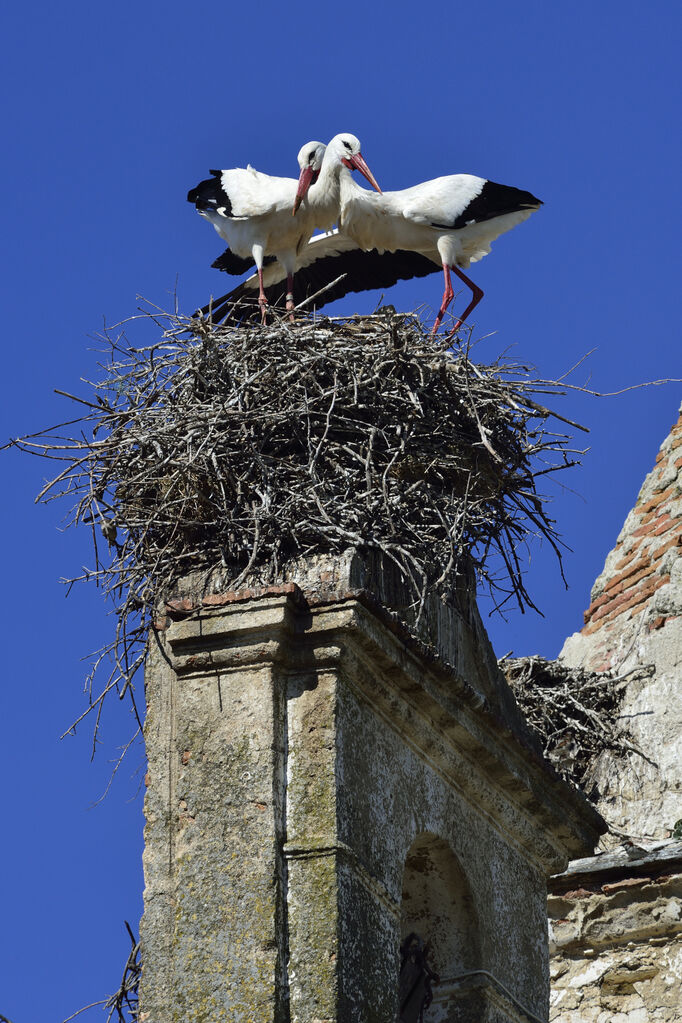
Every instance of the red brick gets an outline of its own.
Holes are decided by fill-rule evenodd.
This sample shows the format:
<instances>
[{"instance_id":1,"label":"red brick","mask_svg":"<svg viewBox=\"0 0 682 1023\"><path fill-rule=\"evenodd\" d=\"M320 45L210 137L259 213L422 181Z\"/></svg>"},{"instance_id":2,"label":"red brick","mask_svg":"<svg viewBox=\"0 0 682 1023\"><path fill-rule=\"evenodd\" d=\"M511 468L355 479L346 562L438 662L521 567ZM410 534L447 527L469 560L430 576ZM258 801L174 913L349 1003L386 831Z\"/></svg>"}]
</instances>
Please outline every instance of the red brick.
<instances>
[{"instance_id":1,"label":"red brick","mask_svg":"<svg viewBox=\"0 0 682 1023\"><path fill-rule=\"evenodd\" d=\"M577 888L563 893L562 898L568 900L573 900L585 897L588 897L594 894L594 892L584 888Z\"/></svg>"},{"instance_id":2,"label":"red brick","mask_svg":"<svg viewBox=\"0 0 682 1023\"><path fill-rule=\"evenodd\" d=\"M186 598L181 599L174 599L166 602L166 609L171 612L188 612L193 610L195 606L193 602Z\"/></svg>"},{"instance_id":3,"label":"red brick","mask_svg":"<svg viewBox=\"0 0 682 1023\"><path fill-rule=\"evenodd\" d=\"M595 621L602 619L627 609L644 600L654 592L662 583L655 579L651 579L649 582L633 590L629 590L622 593L607 604L600 608L593 617Z\"/></svg>"},{"instance_id":4,"label":"red brick","mask_svg":"<svg viewBox=\"0 0 682 1023\"><path fill-rule=\"evenodd\" d=\"M634 878L629 878L603 885L602 890L605 894L625 888L638 886L650 882L652 878L646 877L638 877Z\"/></svg>"},{"instance_id":5,"label":"red brick","mask_svg":"<svg viewBox=\"0 0 682 1023\"><path fill-rule=\"evenodd\" d=\"M605 593L590 604L589 608L583 613L592 615L598 609L605 604L610 602L614 598L614 593Z\"/></svg>"},{"instance_id":6,"label":"red brick","mask_svg":"<svg viewBox=\"0 0 682 1023\"><path fill-rule=\"evenodd\" d=\"M670 576L666 575L654 579L631 594L627 593L623 595L624 601L620 597L618 601L614 601L613 605L604 609L604 615L599 615L606 620L611 620L628 610L634 609L638 605L644 605L654 592L670 580ZM639 610L632 613L638 613L645 608L642 606Z\"/></svg>"},{"instance_id":7,"label":"red brick","mask_svg":"<svg viewBox=\"0 0 682 1023\"><path fill-rule=\"evenodd\" d=\"M638 517L638 528L648 523L657 516L658 512L659 513L657 507L649 511L649 512Z\"/></svg>"},{"instance_id":8,"label":"red brick","mask_svg":"<svg viewBox=\"0 0 682 1023\"><path fill-rule=\"evenodd\" d=\"M210 594L203 597L201 602L205 606L222 606L270 596L294 595L300 591L296 583L286 583L279 585L273 585L215 594Z\"/></svg>"},{"instance_id":9,"label":"red brick","mask_svg":"<svg viewBox=\"0 0 682 1023\"><path fill-rule=\"evenodd\" d=\"M682 530L679 535L669 539L660 546L655 548L650 555L652 563L653 563L661 559L667 551L676 546L682 546Z\"/></svg>"},{"instance_id":10,"label":"red brick","mask_svg":"<svg viewBox=\"0 0 682 1023\"><path fill-rule=\"evenodd\" d=\"M620 592L629 588L634 585L644 577L650 574L652 570L652 565L649 559L644 558L638 561L631 571L620 573L612 579L605 590L614 593Z\"/></svg>"},{"instance_id":11,"label":"red brick","mask_svg":"<svg viewBox=\"0 0 682 1023\"><path fill-rule=\"evenodd\" d=\"M588 624L583 628L582 633L586 635L590 635L594 633L603 627L604 627L608 630L610 626L610 621L606 622L602 619L595 622L592 622Z\"/></svg>"},{"instance_id":12,"label":"red brick","mask_svg":"<svg viewBox=\"0 0 682 1023\"><path fill-rule=\"evenodd\" d=\"M654 509L674 493L676 488L671 485L664 490L659 492L649 499L643 505L635 507L635 510L642 514L644 514Z\"/></svg>"},{"instance_id":13,"label":"red brick","mask_svg":"<svg viewBox=\"0 0 682 1023\"><path fill-rule=\"evenodd\" d=\"M666 528L669 528L677 520L672 520L670 514L666 511L656 520L661 524L656 528L653 522L645 524L633 531L631 535L635 537L649 535L656 535L660 532L664 531L660 526L670 523Z\"/></svg>"},{"instance_id":14,"label":"red brick","mask_svg":"<svg viewBox=\"0 0 682 1023\"><path fill-rule=\"evenodd\" d=\"M659 526L653 530L653 535L656 536L668 531L677 525L682 526L682 522L678 518L672 519L668 515L667 518L663 520Z\"/></svg>"},{"instance_id":15,"label":"red brick","mask_svg":"<svg viewBox=\"0 0 682 1023\"><path fill-rule=\"evenodd\" d=\"M633 557L638 553L638 549L641 545L641 539L637 538L632 542L627 554L614 565L614 570L619 570L629 564ZM623 544L617 544L614 550L618 550L618 546L622 548ZM627 538L630 542L632 539L632 533Z\"/></svg>"},{"instance_id":16,"label":"red brick","mask_svg":"<svg viewBox=\"0 0 682 1023\"><path fill-rule=\"evenodd\" d=\"M640 557L638 560L630 560L626 566L623 566L623 570L612 576L605 588L606 592L615 585L629 577L634 573L649 566L649 558Z\"/></svg>"},{"instance_id":17,"label":"red brick","mask_svg":"<svg viewBox=\"0 0 682 1023\"><path fill-rule=\"evenodd\" d=\"M622 587L622 592L627 593L644 579L652 575L653 573L652 567L649 563L647 567L636 573L625 582Z\"/></svg>"},{"instance_id":18,"label":"red brick","mask_svg":"<svg viewBox=\"0 0 682 1023\"><path fill-rule=\"evenodd\" d=\"M615 597L607 603L602 606L591 616L593 621L597 621L609 614L616 608L625 603L628 599L626 595L620 594L619 596Z\"/></svg>"}]
</instances>

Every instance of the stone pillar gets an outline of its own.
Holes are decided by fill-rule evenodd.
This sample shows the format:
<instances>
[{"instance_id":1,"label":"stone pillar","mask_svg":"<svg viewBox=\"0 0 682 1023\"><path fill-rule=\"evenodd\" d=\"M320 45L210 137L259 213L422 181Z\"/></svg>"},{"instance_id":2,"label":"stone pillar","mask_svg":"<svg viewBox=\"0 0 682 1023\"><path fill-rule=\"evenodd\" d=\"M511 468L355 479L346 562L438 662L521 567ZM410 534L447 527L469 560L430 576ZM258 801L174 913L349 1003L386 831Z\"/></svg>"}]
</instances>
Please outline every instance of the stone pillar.
<instances>
[{"instance_id":1,"label":"stone pillar","mask_svg":"<svg viewBox=\"0 0 682 1023\"><path fill-rule=\"evenodd\" d=\"M149 783L146 802L144 966L140 1003L142 1023L394 1023L397 1015L400 940L412 929L431 942L432 966L441 977L427 1023L452 1020L474 1023L546 1019L549 992L545 877L564 868L569 858L591 853L602 826L598 814L543 761L516 717L499 711L510 702L493 696L503 683L467 623L458 628L459 664L470 666L475 686L414 637L369 593L340 586L332 593L288 584L176 603L152 638L147 671Z\"/></svg>"},{"instance_id":2,"label":"stone pillar","mask_svg":"<svg viewBox=\"0 0 682 1023\"><path fill-rule=\"evenodd\" d=\"M281 670L280 649L291 613L286 595L249 605L238 602L222 608L220 613L173 623L167 634L160 630L151 638L146 675L148 712L145 732L149 764L145 855L146 893L144 925L145 997L150 1022L286 1019L282 1001L287 999L286 976L285 876L283 863L284 781L286 738L284 704L287 681Z\"/></svg>"}]
</instances>

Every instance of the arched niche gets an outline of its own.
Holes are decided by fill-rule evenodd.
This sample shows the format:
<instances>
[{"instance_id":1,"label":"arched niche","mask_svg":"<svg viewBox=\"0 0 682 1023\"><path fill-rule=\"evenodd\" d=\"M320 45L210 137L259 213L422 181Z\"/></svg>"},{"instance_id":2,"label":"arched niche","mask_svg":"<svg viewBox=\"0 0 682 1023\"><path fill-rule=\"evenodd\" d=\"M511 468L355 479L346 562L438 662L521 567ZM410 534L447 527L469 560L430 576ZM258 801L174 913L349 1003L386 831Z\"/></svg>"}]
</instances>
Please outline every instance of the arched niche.
<instances>
[{"instance_id":1,"label":"arched niche","mask_svg":"<svg viewBox=\"0 0 682 1023\"><path fill-rule=\"evenodd\" d=\"M433 999L424 1016L424 1023L447 1023L480 1019L482 1007L475 976L464 977L480 967L480 942L477 916L473 897L466 877L448 842L432 833L423 833L415 839L408 852L404 866L401 911L401 942L411 933L417 934L428 946L427 960L430 967L441 979L433 988Z\"/></svg>"}]
</instances>

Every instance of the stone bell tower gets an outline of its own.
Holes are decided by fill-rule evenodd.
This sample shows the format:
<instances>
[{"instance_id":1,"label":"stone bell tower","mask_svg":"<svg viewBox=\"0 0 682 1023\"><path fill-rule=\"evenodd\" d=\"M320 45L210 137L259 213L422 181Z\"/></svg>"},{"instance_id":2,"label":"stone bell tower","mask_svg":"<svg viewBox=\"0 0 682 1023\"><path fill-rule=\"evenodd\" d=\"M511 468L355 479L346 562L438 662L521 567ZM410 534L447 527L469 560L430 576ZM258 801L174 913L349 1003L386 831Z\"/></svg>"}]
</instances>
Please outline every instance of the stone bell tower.
<instances>
[{"instance_id":1,"label":"stone bell tower","mask_svg":"<svg viewBox=\"0 0 682 1023\"><path fill-rule=\"evenodd\" d=\"M139 1018L147 1023L391 1023L397 1020L454 1021L500 1023L547 1021L549 990L545 878L564 869L569 859L590 854L604 825L599 816L542 758L499 672L474 602L464 586L455 606L433 601L427 611L428 632L407 628L395 567L349 553L300 563L277 584L203 596L188 583L184 595L169 603L151 638L147 672L149 781L146 802L144 965ZM425 943L433 997L412 1000L400 985L401 943L412 933Z\"/></svg>"}]
</instances>

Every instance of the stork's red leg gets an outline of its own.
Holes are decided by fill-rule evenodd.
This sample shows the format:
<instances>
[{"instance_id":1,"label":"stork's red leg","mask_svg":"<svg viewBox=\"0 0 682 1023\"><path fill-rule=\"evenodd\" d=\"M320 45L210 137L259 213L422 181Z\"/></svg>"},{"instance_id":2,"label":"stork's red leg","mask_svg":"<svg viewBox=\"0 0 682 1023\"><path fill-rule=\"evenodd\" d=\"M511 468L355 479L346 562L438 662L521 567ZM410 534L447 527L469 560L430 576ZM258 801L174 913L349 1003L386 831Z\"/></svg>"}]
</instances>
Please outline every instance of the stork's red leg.
<instances>
[{"instance_id":1,"label":"stork's red leg","mask_svg":"<svg viewBox=\"0 0 682 1023\"><path fill-rule=\"evenodd\" d=\"M259 298L258 300L261 311L261 321L264 326L266 322L266 309L268 304L264 289L263 276L263 272L262 267L259 267L257 271L258 272L259 286Z\"/></svg>"},{"instance_id":2,"label":"stork's red leg","mask_svg":"<svg viewBox=\"0 0 682 1023\"><path fill-rule=\"evenodd\" d=\"M444 315L453 298L454 294L451 283L450 269L472 290L472 300L462 316L457 320L446 340L449 341L483 297L483 291L473 282L455 265L449 267L443 263L445 289L440 309L433 326L432 334L436 334Z\"/></svg>"},{"instance_id":3,"label":"stork's red leg","mask_svg":"<svg viewBox=\"0 0 682 1023\"><path fill-rule=\"evenodd\" d=\"M472 291L472 300L463 314L457 321L454 327L446 339L449 342L460 327L467 319L470 314L483 297L485 293L461 271L456 265L451 268L456 274Z\"/></svg>"},{"instance_id":4,"label":"stork's red leg","mask_svg":"<svg viewBox=\"0 0 682 1023\"><path fill-rule=\"evenodd\" d=\"M287 281L286 308L291 314L295 308L294 304L293 287L294 278L293 274L287 274ZM292 314L289 318L292 323L295 320Z\"/></svg>"},{"instance_id":5,"label":"stork's red leg","mask_svg":"<svg viewBox=\"0 0 682 1023\"><path fill-rule=\"evenodd\" d=\"M286 310L289 314L293 308L293 273L286 273Z\"/></svg>"},{"instance_id":6,"label":"stork's red leg","mask_svg":"<svg viewBox=\"0 0 682 1023\"><path fill-rule=\"evenodd\" d=\"M443 264L445 288L440 309L433 326L432 334L436 334L445 313L454 296L454 292L452 288L450 274L450 269L447 264Z\"/></svg>"}]
</instances>

